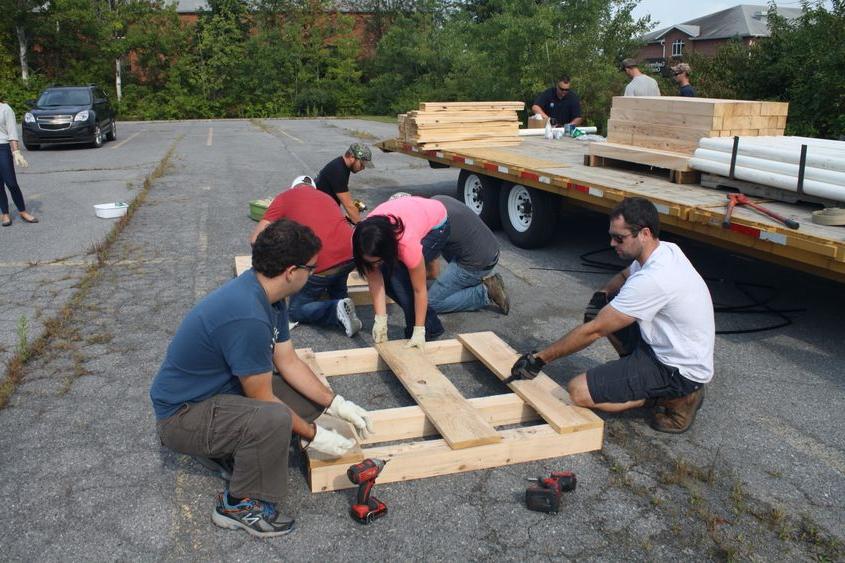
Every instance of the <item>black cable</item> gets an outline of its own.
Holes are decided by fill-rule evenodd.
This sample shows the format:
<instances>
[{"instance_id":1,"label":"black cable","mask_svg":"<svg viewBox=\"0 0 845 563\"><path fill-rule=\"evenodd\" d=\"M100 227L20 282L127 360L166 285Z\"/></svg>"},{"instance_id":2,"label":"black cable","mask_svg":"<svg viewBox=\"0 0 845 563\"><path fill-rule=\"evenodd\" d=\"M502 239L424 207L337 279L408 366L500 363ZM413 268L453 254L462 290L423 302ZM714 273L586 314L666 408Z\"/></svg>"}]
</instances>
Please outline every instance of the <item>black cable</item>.
<instances>
[{"instance_id":1,"label":"black cable","mask_svg":"<svg viewBox=\"0 0 845 563\"><path fill-rule=\"evenodd\" d=\"M722 335L737 334L747 334L774 330L792 325L794 321L785 314L805 312L807 308L775 308L769 305L773 301L779 296L780 290L774 286L721 278L703 277L705 282L725 284L731 284L733 288L745 295L749 302L745 304L731 305L714 302L714 314L748 314L767 315L777 317L781 321L770 325L748 329L726 330L717 330L716 334ZM582 254L579 258L584 266L594 270L546 268L528 268L534 270L592 274L605 274L610 271L615 272L623 270L623 266L590 258L595 255L611 251L613 249L603 248ZM761 298L754 295L752 289L768 291L768 294Z\"/></svg>"}]
</instances>

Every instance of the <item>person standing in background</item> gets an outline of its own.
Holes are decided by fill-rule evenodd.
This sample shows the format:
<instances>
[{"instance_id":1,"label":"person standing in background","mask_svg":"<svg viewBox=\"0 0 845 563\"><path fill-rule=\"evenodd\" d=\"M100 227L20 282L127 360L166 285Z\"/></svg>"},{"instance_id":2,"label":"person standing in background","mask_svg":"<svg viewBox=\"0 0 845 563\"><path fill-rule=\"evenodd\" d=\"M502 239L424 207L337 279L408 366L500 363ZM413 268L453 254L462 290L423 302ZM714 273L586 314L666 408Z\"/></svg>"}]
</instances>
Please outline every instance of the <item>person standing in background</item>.
<instances>
[{"instance_id":1,"label":"person standing in background","mask_svg":"<svg viewBox=\"0 0 845 563\"><path fill-rule=\"evenodd\" d=\"M28 167L28 163L23 156L19 148L19 139L14 111L0 96L0 216L0 223L4 227L11 226L12 222L9 212L9 205L5 190L8 188L22 220L29 223L38 223L38 219L27 212L23 195L17 182L15 171L15 166Z\"/></svg>"},{"instance_id":2,"label":"person standing in background","mask_svg":"<svg viewBox=\"0 0 845 563\"><path fill-rule=\"evenodd\" d=\"M672 72L674 80L679 86L679 95L685 97L695 97L695 92L690 83L689 76L691 69L689 65L685 63L680 63L672 67Z\"/></svg>"},{"instance_id":3,"label":"person standing in background","mask_svg":"<svg viewBox=\"0 0 845 563\"><path fill-rule=\"evenodd\" d=\"M634 59L628 58L622 61L621 65L622 69L631 80L626 87L624 91L624 96L660 96L661 94L656 80L644 74L640 71L638 63Z\"/></svg>"}]
</instances>

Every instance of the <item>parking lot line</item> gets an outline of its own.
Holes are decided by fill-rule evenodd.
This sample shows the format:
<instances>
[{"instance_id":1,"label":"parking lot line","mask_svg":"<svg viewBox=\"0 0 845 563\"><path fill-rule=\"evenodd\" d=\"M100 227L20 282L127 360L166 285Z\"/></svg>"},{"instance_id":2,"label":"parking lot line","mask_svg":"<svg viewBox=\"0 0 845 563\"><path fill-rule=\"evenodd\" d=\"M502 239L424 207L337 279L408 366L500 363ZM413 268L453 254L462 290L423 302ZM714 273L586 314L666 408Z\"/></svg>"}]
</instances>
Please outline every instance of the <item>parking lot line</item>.
<instances>
[{"instance_id":1,"label":"parking lot line","mask_svg":"<svg viewBox=\"0 0 845 563\"><path fill-rule=\"evenodd\" d=\"M113 149L117 149L121 147L125 144L127 143L146 130L145 128L144 128L131 135L122 141L118 143L111 147Z\"/></svg>"},{"instance_id":2,"label":"parking lot line","mask_svg":"<svg viewBox=\"0 0 845 563\"><path fill-rule=\"evenodd\" d=\"M213 142L213 127L209 127L207 139L206 146L212 146Z\"/></svg>"},{"instance_id":3,"label":"parking lot line","mask_svg":"<svg viewBox=\"0 0 845 563\"><path fill-rule=\"evenodd\" d=\"M282 129L277 127L276 130L280 132L282 134L300 143L304 143L304 141L286 132Z\"/></svg>"}]
</instances>

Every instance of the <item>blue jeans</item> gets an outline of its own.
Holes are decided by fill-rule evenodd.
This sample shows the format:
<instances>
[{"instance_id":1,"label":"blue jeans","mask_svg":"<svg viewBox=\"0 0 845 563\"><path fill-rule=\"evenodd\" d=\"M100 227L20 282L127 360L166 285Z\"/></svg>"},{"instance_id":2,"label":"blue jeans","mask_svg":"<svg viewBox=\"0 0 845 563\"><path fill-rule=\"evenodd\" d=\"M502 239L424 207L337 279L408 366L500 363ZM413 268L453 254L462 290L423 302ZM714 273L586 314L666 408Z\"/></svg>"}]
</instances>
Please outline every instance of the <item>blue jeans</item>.
<instances>
[{"instance_id":1,"label":"blue jeans","mask_svg":"<svg viewBox=\"0 0 845 563\"><path fill-rule=\"evenodd\" d=\"M348 297L347 283L348 275L354 267L354 262L348 262L339 271L328 276L316 274L310 276L304 287L290 298L289 307L289 315L291 321L330 327L343 327L337 316L337 304L339 300ZM324 295L328 295L329 299L321 300Z\"/></svg>"},{"instance_id":2,"label":"blue jeans","mask_svg":"<svg viewBox=\"0 0 845 563\"><path fill-rule=\"evenodd\" d=\"M17 182L11 149L9 143L4 143L0 145L0 213L9 214L9 205L4 185L9 189L13 200L19 212L27 211L23 196Z\"/></svg>"},{"instance_id":3,"label":"blue jeans","mask_svg":"<svg viewBox=\"0 0 845 563\"><path fill-rule=\"evenodd\" d=\"M382 273L387 282L385 286L386 292L403 310L406 325L405 330L405 338L411 338L415 321L414 295L408 270L404 264L398 261L392 270L392 275L388 278L386 265L382 265ZM429 262L437 258L440 254L451 231L447 220L443 225L430 231L421 241L424 261ZM426 313L425 326L427 340L435 339L445 331L435 311L429 302Z\"/></svg>"},{"instance_id":4,"label":"blue jeans","mask_svg":"<svg viewBox=\"0 0 845 563\"><path fill-rule=\"evenodd\" d=\"M482 279L490 274L494 268L476 271L464 269L455 262L451 262L435 281L428 290L429 304L437 313L447 313L465 311L475 311L489 304L490 302L486 289L482 283Z\"/></svg>"}]
</instances>

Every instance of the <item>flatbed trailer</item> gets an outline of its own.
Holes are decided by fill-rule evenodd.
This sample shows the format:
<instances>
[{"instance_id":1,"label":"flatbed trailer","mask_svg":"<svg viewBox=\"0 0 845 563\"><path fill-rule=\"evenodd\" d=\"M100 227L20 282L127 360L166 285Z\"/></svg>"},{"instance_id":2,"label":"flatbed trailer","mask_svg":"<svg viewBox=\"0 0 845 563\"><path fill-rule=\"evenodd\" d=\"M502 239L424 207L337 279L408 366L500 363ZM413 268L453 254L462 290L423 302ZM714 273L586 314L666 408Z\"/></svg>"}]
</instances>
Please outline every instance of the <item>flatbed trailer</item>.
<instances>
[{"instance_id":1,"label":"flatbed trailer","mask_svg":"<svg viewBox=\"0 0 845 563\"><path fill-rule=\"evenodd\" d=\"M455 194L493 228L502 227L515 245L524 248L534 248L544 245L553 233L563 201L599 212L607 212L625 197L639 196L647 198L655 204L660 214L662 228L706 243L845 283L845 227L819 225L812 222L812 212L819 207L753 198L775 212L798 221L801 228L793 230L748 208L736 206L729 229L722 226L727 202L726 192L693 184L674 183L647 172L584 165L588 143L571 139L550 140L526 137L518 146L440 150L425 150L397 139L383 141L377 144L384 152L396 152L427 160L433 168L453 167L461 169Z\"/></svg>"}]
</instances>

